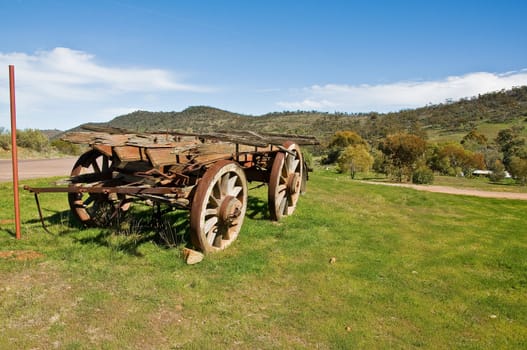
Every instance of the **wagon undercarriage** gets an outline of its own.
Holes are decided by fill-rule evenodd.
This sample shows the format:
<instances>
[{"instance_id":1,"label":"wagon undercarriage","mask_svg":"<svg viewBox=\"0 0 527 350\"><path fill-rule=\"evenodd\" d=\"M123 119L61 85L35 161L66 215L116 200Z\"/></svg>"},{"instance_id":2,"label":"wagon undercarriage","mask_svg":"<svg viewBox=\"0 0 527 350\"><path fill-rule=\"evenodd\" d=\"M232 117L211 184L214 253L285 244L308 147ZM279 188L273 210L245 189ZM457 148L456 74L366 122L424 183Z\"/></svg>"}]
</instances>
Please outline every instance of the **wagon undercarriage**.
<instances>
[{"instance_id":1,"label":"wagon undercarriage","mask_svg":"<svg viewBox=\"0 0 527 350\"><path fill-rule=\"evenodd\" d=\"M190 234L193 245L205 252L210 252L226 248L237 238L243 222L247 206L248 182L258 182L268 185L268 204L271 220L278 220L293 213L300 194L305 190L308 170L299 146L319 144L315 138L303 136L241 132L198 134L173 133L157 134L136 134L107 129L100 131L68 133L63 139L75 143L90 144L90 149L79 158L74 165L66 187L25 188L34 193L42 223L44 224L38 198L38 193L53 192L66 192L72 214L86 226L103 226L110 220L127 211L134 202L141 201L159 207L163 205L170 209L184 209L190 211Z\"/></svg>"}]
</instances>

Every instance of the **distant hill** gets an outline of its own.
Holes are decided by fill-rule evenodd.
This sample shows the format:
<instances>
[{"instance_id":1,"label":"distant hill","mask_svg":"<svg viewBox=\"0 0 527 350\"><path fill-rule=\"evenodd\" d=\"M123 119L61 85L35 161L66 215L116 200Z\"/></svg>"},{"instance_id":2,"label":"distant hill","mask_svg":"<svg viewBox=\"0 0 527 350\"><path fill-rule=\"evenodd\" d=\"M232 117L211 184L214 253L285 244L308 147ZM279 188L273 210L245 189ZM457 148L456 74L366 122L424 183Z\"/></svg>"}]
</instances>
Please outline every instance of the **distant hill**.
<instances>
[{"instance_id":1,"label":"distant hill","mask_svg":"<svg viewBox=\"0 0 527 350\"><path fill-rule=\"evenodd\" d=\"M224 130L247 130L312 135L316 136L323 140L328 138L337 130L355 130L365 138L373 141L394 132L406 131L429 136L436 139L449 138L459 139L470 130L480 128L493 137L499 128L504 128L511 124L527 125L527 86L510 89L445 103L383 114L374 112L357 114L341 113L326 113L314 111L291 111L272 113L259 116L244 115L205 106L190 107L180 112L158 112L138 111L117 117L107 123L98 123L93 125L115 127L139 132L175 130L189 132L206 132Z\"/></svg>"},{"instance_id":2,"label":"distant hill","mask_svg":"<svg viewBox=\"0 0 527 350\"><path fill-rule=\"evenodd\" d=\"M49 139L53 139L54 138L62 133L63 133L63 131L56 129L48 129L44 130L38 130L41 132Z\"/></svg>"}]
</instances>

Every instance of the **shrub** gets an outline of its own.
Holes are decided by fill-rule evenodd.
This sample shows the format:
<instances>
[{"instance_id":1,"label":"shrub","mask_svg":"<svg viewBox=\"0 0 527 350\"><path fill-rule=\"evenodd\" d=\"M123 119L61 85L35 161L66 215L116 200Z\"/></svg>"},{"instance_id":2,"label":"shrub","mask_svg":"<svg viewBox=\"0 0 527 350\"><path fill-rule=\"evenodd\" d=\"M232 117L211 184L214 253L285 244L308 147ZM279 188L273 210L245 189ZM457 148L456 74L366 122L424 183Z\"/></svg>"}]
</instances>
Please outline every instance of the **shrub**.
<instances>
[{"instance_id":1,"label":"shrub","mask_svg":"<svg viewBox=\"0 0 527 350\"><path fill-rule=\"evenodd\" d=\"M7 132L5 128L1 127L0 128L0 148L6 151L9 151L11 147L11 136L9 132Z\"/></svg>"},{"instance_id":2,"label":"shrub","mask_svg":"<svg viewBox=\"0 0 527 350\"><path fill-rule=\"evenodd\" d=\"M40 131L35 129L27 129L23 130L17 130L17 144L18 146L34 150L40 152L45 151L49 149L49 141L47 137Z\"/></svg>"},{"instance_id":3,"label":"shrub","mask_svg":"<svg viewBox=\"0 0 527 350\"><path fill-rule=\"evenodd\" d=\"M340 156L338 159L338 166L337 170L342 173L345 172L350 171L352 178L355 178L355 174L359 171L364 172L368 172L371 168L373 164L374 160L373 156L369 153L367 147L363 144L356 145L352 145L348 146L342 151Z\"/></svg>"},{"instance_id":4,"label":"shrub","mask_svg":"<svg viewBox=\"0 0 527 350\"><path fill-rule=\"evenodd\" d=\"M417 184L429 184L433 183L434 179L434 175L432 170L429 168L425 166L421 166L415 170L412 175L412 183Z\"/></svg>"},{"instance_id":5,"label":"shrub","mask_svg":"<svg viewBox=\"0 0 527 350\"><path fill-rule=\"evenodd\" d=\"M418 163L418 161L424 158L427 147L427 144L425 140L415 135L411 134L398 133L396 134L387 136L378 146L379 150L384 154L389 164L386 168L390 176L394 177L397 181L402 182L403 177L410 179L414 169Z\"/></svg>"},{"instance_id":6,"label":"shrub","mask_svg":"<svg viewBox=\"0 0 527 350\"><path fill-rule=\"evenodd\" d=\"M11 144L10 135L6 134L0 134L0 148L6 151L9 151L11 148Z\"/></svg>"},{"instance_id":7,"label":"shrub","mask_svg":"<svg viewBox=\"0 0 527 350\"><path fill-rule=\"evenodd\" d=\"M75 144L61 140L55 140L51 142L51 145L55 148L61 153L71 155L78 155L82 152L79 146Z\"/></svg>"},{"instance_id":8,"label":"shrub","mask_svg":"<svg viewBox=\"0 0 527 350\"><path fill-rule=\"evenodd\" d=\"M494 165L489 169L493 172L489 175L490 180L494 182L498 182L504 179L505 177L505 168L503 164L500 160L495 160Z\"/></svg>"}]
</instances>

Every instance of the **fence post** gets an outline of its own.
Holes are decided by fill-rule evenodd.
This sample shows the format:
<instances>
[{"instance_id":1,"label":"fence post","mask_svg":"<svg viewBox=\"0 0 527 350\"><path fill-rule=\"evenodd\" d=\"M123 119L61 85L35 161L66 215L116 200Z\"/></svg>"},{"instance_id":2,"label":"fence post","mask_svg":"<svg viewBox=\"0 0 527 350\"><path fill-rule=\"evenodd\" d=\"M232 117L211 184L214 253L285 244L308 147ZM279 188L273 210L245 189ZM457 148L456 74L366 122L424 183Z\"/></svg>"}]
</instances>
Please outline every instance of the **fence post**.
<instances>
[{"instance_id":1,"label":"fence post","mask_svg":"<svg viewBox=\"0 0 527 350\"><path fill-rule=\"evenodd\" d=\"M16 136L16 115L15 92L15 86L14 65L9 65L9 77L10 99L11 125L12 162L13 178L14 207L15 211L15 225L16 239L20 239L21 237L20 210L19 201L18 167L17 147Z\"/></svg>"}]
</instances>

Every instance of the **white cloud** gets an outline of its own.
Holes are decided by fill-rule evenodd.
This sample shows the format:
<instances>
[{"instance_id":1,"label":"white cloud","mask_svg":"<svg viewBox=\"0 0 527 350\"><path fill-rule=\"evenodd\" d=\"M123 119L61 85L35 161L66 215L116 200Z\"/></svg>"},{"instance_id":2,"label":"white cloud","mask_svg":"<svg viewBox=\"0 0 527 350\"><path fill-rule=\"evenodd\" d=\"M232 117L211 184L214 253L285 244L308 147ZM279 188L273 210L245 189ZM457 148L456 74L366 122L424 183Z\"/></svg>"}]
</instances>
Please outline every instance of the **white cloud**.
<instances>
[{"instance_id":1,"label":"white cloud","mask_svg":"<svg viewBox=\"0 0 527 350\"><path fill-rule=\"evenodd\" d=\"M317 100L308 98L301 101L295 102L279 102L278 105L285 108L289 109L298 110L324 110L334 108L338 106L334 103L325 99Z\"/></svg>"},{"instance_id":2,"label":"white cloud","mask_svg":"<svg viewBox=\"0 0 527 350\"><path fill-rule=\"evenodd\" d=\"M442 80L434 81L422 81L398 82L390 84L372 85L347 85L329 84L321 86L315 85L296 91L295 95L299 96L297 100L277 102L278 106L285 109L298 110L308 110L315 109L323 111L335 111L362 112L374 111L381 112L395 111L406 108L420 107L430 103L437 104L449 99L456 100L462 98L504 89L509 89L515 86L527 85L527 70L509 72L500 74L483 72L472 73L461 76L452 76Z\"/></svg>"},{"instance_id":3,"label":"white cloud","mask_svg":"<svg viewBox=\"0 0 527 350\"><path fill-rule=\"evenodd\" d=\"M0 53L0 67L6 67L11 64L15 65L15 77L18 123L18 127L47 128L68 128L88 121L112 119L116 114L103 114L115 111L131 111L130 100L135 107L142 102L148 104L148 97L159 93L176 93L187 92L196 93L213 91L207 87L187 84L170 72L162 69L126 67L112 67L98 63L94 55L84 52L60 47L49 51L38 51L33 54L19 53ZM8 102L7 91L2 88L0 92L0 105L4 110L4 105ZM8 86L7 75L0 74L0 86ZM0 125L9 123L0 120Z\"/></svg>"}]
</instances>

